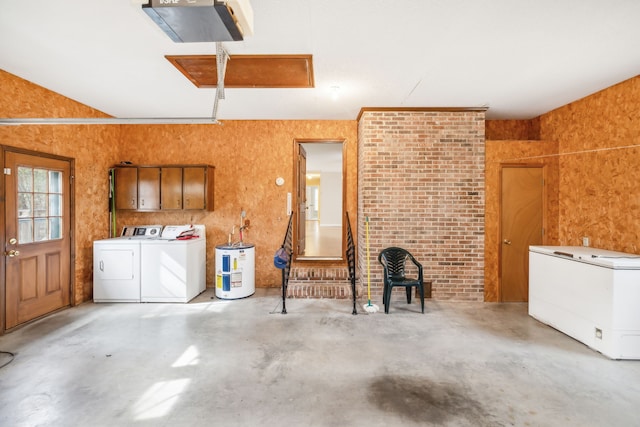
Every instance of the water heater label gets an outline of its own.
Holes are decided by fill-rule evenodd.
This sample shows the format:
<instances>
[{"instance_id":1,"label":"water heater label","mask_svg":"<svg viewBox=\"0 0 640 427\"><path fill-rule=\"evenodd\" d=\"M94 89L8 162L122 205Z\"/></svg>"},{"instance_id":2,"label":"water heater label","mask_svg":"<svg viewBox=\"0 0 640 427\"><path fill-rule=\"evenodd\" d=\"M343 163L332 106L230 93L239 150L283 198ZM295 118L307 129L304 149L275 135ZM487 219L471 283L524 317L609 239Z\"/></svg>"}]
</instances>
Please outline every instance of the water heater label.
<instances>
[{"instance_id":1,"label":"water heater label","mask_svg":"<svg viewBox=\"0 0 640 427\"><path fill-rule=\"evenodd\" d=\"M236 288L242 287L242 273L240 272L236 272L231 274L231 287Z\"/></svg>"}]
</instances>

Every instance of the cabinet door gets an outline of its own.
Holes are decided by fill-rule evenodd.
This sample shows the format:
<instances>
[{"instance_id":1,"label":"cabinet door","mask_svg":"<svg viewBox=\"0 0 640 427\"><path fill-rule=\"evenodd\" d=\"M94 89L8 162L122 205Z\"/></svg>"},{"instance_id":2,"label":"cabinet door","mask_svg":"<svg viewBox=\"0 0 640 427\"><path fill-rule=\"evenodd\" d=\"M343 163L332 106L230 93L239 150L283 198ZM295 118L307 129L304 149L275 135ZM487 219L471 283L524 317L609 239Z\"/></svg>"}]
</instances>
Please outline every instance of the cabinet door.
<instances>
[{"instance_id":1,"label":"cabinet door","mask_svg":"<svg viewBox=\"0 0 640 427\"><path fill-rule=\"evenodd\" d=\"M205 209L206 205L205 189L206 189L206 167L185 167L183 173L183 187L184 209Z\"/></svg>"},{"instance_id":2,"label":"cabinet door","mask_svg":"<svg viewBox=\"0 0 640 427\"><path fill-rule=\"evenodd\" d=\"M183 208L183 195L182 191L183 179L183 168L179 167L163 167L161 171L161 201L162 199L161 208L164 210L179 210Z\"/></svg>"},{"instance_id":3,"label":"cabinet door","mask_svg":"<svg viewBox=\"0 0 640 427\"><path fill-rule=\"evenodd\" d=\"M138 210L144 211L160 209L160 168L156 167L140 167L138 170Z\"/></svg>"},{"instance_id":4,"label":"cabinet door","mask_svg":"<svg viewBox=\"0 0 640 427\"><path fill-rule=\"evenodd\" d=\"M137 168L133 167L128 168L115 168L115 199L116 209L134 210L137 209L138 189L138 179Z\"/></svg>"}]
</instances>

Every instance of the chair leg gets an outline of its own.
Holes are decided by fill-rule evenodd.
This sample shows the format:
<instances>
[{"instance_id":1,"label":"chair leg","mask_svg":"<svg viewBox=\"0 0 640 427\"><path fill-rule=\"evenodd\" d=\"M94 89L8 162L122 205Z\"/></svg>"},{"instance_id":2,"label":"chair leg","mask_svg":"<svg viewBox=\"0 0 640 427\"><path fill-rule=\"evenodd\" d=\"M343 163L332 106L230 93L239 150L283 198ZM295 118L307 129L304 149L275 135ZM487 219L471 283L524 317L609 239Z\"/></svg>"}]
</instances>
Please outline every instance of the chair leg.
<instances>
[{"instance_id":1,"label":"chair leg","mask_svg":"<svg viewBox=\"0 0 640 427\"><path fill-rule=\"evenodd\" d=\"M407 304L410 304L411 302L411 292L412 288L411 286L407 286L405 290L406 290Z\"/></svg>"},{"instance_id":2,"label":"chair leg","mask_svg":"<svg viewBox=\"0 0 640 427\"><path fill-rule=\"evenodd\" d=\"M383 300L383 306L386 307L387 303L386 299L387 289L387 285L385 282L383 285L383 296L382 294Z\"/></svg>"},{"instance_id":3,"label":"chair leg","mask_svg":"<svg viewBox=\"0 0 640 427\"><path fill-rule=\"evenodd\" d=\"M385 314L389 314L390 298L392 288L393 287L389 285L385 291L384 294L383 299L385 302L384 309L385 307Z\"/></svg>"},{"instance_id":4,"label":"chair leg","mask_svg":"<svg viewBox=\"0 0 640 427\"><path fill-rule=\"evenodd\" d=\"M424 287L425 286L421 285L419 287L421 303L421 308L423 315L424 313Z\"/></svg>"}]
</instances>

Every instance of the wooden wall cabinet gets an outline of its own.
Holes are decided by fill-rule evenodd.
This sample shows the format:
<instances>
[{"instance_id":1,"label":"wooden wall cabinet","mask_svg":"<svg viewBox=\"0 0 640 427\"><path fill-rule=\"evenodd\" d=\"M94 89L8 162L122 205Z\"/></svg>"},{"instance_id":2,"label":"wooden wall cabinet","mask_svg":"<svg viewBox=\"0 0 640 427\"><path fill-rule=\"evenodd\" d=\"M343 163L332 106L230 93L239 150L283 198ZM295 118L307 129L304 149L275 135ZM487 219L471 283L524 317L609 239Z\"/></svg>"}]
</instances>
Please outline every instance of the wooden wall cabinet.
<instances>
[{"instance_id":1,"label":"wooden wall cabinet","mask_svg":"<svg viewBox=\"0 0 640 427\"><path fill-rule=\"evenodd\" d=\"M160 165L156 166L115 166L115 187L116 209L143 211L195 210L206 210L213 211L214 201L214 167L207 165Z\"/></svg>"},{"instance_id":2,"label":"wooden wall cabinet","mask_svg":"<svg viewBox=\"0 0 640 427\"><path fill-rule=\"evenodd\" d=\"M210 200L213 204L213 194L212 190L208 195L206 182L207 180L208 170L201 167L185 167L183 170L184 177L183 184L184 209L204 209Z\"/></svg>"},{"instance_id":3,"label":"wooden wall cabinet","mask_svg":"<svg viewBox=\"0 0 640 427\"><path fill-rule=\"evenodd\" d=\"M115 187L116 209L147 211L155 211L160 209L160 168L156 167L115 167Z\"/></svg>"},{"instance_id":4,"label":"wooden wall cabinet","mask_svg":"<svg viewBox=\"0 0 640 427\"><path fill-rule=\"evenodd\" d=\"M115 205L116 209L125 210L137 210L138 202L138 168L129 168L117 167L114 172L115 180L115 187L114 191L115 195Z\"/></svg>"},{"instance_id":5,"label":"wooden wall cabinet","mask_svg":"<svg viewBox=\"0 0 640 427\"><path fill-rule=\"evenodd\" d=\"M143 211L155 211L160 209L160 168L154 167L146 167L142 168L138 168L138 210Z\"/></svg>"},{"instance_id":6,"label":"wooden wall cabinet","mask_svg":"<svg viewBox=\"0 0 640 427\"><path fill-rule=\"evenodd\" d=\"M163 210L179 210L183 209L183 168L179 167L163 167L161 173L161 192L162 198L161 205Z\"/></svg>"}]
</instances>

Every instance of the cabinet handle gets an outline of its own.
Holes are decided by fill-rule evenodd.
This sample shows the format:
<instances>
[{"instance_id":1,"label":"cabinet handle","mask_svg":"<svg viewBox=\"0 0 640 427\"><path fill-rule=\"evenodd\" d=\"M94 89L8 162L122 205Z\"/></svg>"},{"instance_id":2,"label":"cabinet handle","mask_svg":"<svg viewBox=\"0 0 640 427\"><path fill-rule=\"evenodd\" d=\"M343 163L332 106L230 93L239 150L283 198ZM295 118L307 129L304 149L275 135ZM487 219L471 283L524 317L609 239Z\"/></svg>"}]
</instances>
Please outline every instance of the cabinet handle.
<instances>
[{"instance_id":1,"label":"cabinet handle","mask_svg":"<svg viewBox=\"0 0 640 427\"><path fill-rule=\"evenodd\" d=\"M141 206L144 206L144 199L141 199Z\"/></svg>"},{"instance_id":2,"label":"cabinet handle","mask_svg":"<svg viewBox=\"0 0 640 427\"><path fill-rule=\"evenodd\" d=\"M191 201L187 198L186 200L185 198L185 205L188 206L189 206L190 202Z\"/></svg>"},{"instance_id":3,"label":"cabinet handle","mask_svg":"<svg viewBox=\"0 0 640 427\"><path fill-rule=\"evenodd\" d=\"M100 271L104 271L104 264L102 260L101 260L99 264L99 267Z\"/></svg>"},{"instance_id":4,"label":"cabinet handle","mask_svg":"<svg viewBox=\"0 0 640 427\"><path fill-rule=\"evenodd\" d=\"M135 207L135 199L132 198L131 201L131 206L134 207Z\"/></svg>"},{"instance_id":5,"label":"cabinet handle","mask_svg":"<svg viewBox=\"0 0 640 427\"><path fill-rule=\"evenodd\" d=\"M513 243L510 240L506 239L505 240L504 238L503 243L507 245L511 245Z\"/></svg>"}]
</instances>

